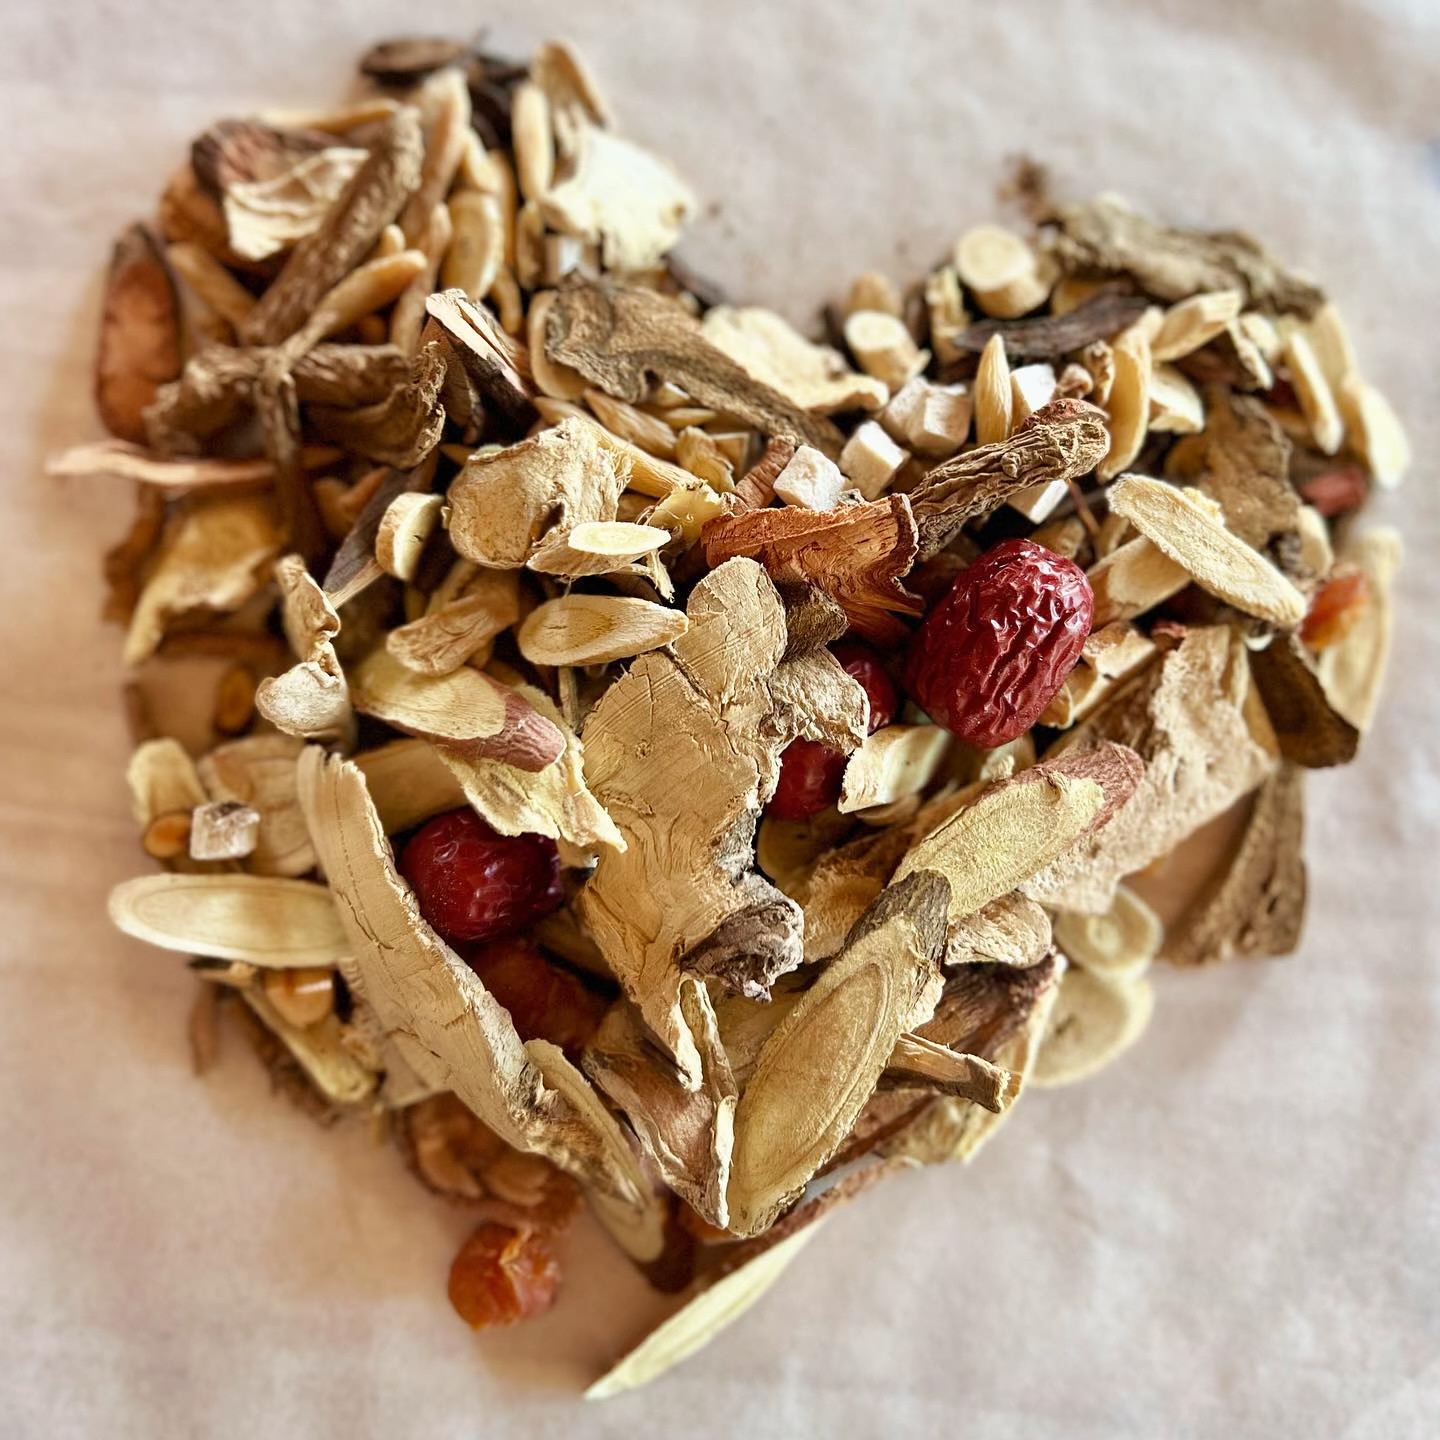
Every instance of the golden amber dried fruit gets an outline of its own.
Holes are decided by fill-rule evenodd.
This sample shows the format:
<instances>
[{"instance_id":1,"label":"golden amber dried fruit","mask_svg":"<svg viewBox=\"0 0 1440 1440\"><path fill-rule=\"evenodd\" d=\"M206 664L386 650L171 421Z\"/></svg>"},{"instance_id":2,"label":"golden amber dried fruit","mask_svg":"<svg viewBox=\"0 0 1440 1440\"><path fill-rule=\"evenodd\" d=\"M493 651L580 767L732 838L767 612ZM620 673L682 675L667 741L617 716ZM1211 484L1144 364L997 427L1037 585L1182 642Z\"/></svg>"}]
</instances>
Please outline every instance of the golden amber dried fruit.
<instances>
[{"instance_id":1,"label":"golden amber dried fruit","mask_svg":"<svg viewBox=\"0 0 1440 1440\"><path fill-rule=\"evenodd\" d=\"M540 1315L550 1308L559 1286L560 1271L545 1234L535 1230L522 1230L492 1222L482 1223L464 1243L451 1265L448 1287L449 1298L457 1313L474 1329L513 1324Z\"/></svg>"},{"instance_id":2,"label":"golden amber dried fruit","mask_svg":"<svg viewBox=\"0 0 1440 1440\"><path fill-rule=\"evenodd\" d=\"M1300 627L1301 640L1313 651L1320 651L1336 644L1350 631L1370 601L1371 589L1369 580L1364 572L1357 569L1338 572L1318 590Z\"/></svg>"}]
</instances>

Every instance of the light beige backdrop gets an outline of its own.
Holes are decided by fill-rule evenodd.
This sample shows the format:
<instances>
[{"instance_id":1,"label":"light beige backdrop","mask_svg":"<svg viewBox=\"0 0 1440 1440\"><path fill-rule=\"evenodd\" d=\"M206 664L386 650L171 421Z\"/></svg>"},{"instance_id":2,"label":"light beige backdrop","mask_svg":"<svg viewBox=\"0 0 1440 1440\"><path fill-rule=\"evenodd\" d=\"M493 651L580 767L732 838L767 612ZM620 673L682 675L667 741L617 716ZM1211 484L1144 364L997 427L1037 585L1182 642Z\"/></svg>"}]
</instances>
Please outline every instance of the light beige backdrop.
<instances>
[{"instance_id":1,"label":"light beige backdrop","mask_svg":"<svg viewBox=\"0 0 1440 1440\"><path fill-rule=\"evenodd\" d=\"M1440 1427L1440 1088L1435 707L1439 698L1435 328L1440 316L1440 11L1430 0L1168 3L1155 0L666 3L300 4L290 0L11 0L0 23L0 555L0 1432L9 1438L360 1437L736 1436L1177 1437L1421 1437ZM141 864L124 798L117 632L98 627L97 552L124 527L128 495L39 477L42 453L97 433L87 391L98 276L113 231L144 210L193 133L223 114L331 98L368 40L400 28L466 32L488 20L495 46L519 50L553 32L582 42L629 130L670 153L714 206L684 250L703 271L802 322L864 266L912 277L966 224L987 216L1008 154L1040 156L1073 194L1114 187L1178 221L1249 224L1327 281L1348 313L1367 367L1412 421L1418 462L1408 488L1380 506L1410 541L1390 702L1358 765L1311 781L1311 923L1295 960L1160 977L1156 1023L1127 1061L1080 1090L1035 1095L975 1168L916 1174L840 1215L745 1323L653 1390L581 1411L577 1392L654 1308L642 1284L586 1225L570 1247L563 1303L540 1325L474 1340L444 1302L445 1266L467 1223L424 1193L358 1130L326 1135L277 1100L237 1045L211 1080L191 1080L182 1029L190 983L176 962L109 933L105 890Z\"/></svg>"}]
</instances>

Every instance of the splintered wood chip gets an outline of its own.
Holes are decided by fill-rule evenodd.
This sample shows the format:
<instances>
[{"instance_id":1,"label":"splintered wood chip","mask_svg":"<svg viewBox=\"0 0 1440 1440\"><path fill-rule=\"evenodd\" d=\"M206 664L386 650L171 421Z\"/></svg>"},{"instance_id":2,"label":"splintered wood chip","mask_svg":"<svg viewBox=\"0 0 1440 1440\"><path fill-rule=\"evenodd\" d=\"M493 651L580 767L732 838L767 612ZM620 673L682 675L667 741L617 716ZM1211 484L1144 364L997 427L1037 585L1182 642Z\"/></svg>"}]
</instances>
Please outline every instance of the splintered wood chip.
<instances>
[{"instance_id":1,"label":"splintered wood chip","mask_svg":"<svg viewBox=\"0 0 1440 1440\"><path fill-rule=\"evenodd\" d=\"M260 713L280 730L291 735L313 738L335 738L347 734L351 724L351 708L347 684L332 642L341 629L339 617L325 592L308 572L301 556L283 556L274 569L282 600L282 616L288 644L300 662L278 677L268 677L258 685L254 698Z\"/></svg>"},{"instance_id":2,"label":"splintered wood chip","mask_svg":"<svg viewBox=\"0 0 1440 1440\"><path fill-rule=\"evenodd\" d=\"M352 700L357 710L381 720L406 733L429 741L463 758L495 759L535 772L558 760L566 743L560 732L513 689L478 671L464 667L444 676L424 676L407 669L384 649L374 650L351 675Z\"/></svg>"},{"instance_id":3,"label":"splintered wood chip","mask_svg":"<svg viewBox=\"0 0 1440 1440\"><path fill-rule=\"evenodd\" d=\"M300 797L336 901L364 999L391 1040L418 1074L450 1089L509 1145L545 1156L580 1180L598 1214L623 1246L639 1259L653 1258L661 1248L660 1222L652 1192L618 1126L588 1084L555 1047L541 1040L522 1043L508 1015L477 977L422 919L415 898L396 873L387 841L359 770L312 747L301 757Z\"/></svg>"},{"instance_id":4,"label":"splintered wood chip","mask_svg":"<svg viewBox=\"0 0 1440 1440\"><path fill-rule=\"evenodd\" d=\"M346 952L346 939L330 893L325 886L299 880L230 874L190 875L161 874L124 881L112 890L108 904L111 921L125 933L165 949L243 961L262 967L298 967L332 965Z\"/></svg>"},{"instance_id":5,"label":"splintered wood chip","mask_svg":"<svg viewBox=\"0 0 1440 1440\"><path fill-rule=\"evenodd\" d=\"M1124 517L1209 593L1242 611L1281 627L1294 627L1306 615L1306 599L1282 573L1254 549L1232 533L1205 508L1196 504L1188 492L1163 482L1129 474L1110 487L1108 497L1111 512Z\"/></svg>"},{"instance_id":6,"label":"splintered wood chip","mask_svg":"<svg viewBox=\"0 0 1440 1440\"><path fill-rule=\"evenodd\" d=\"M1359 730L1333 707L1309 654L1297 636L1276 636L1268 646L1250 653L1251 672L1277 739L1281 755L1288 761L1311 769L1347 763L1354 758L1360 740Z\"/></svg>"},{"instance_id":7,"label":"splintered wood chip","mask_svg":"<svg viewBox=\"0 0 1440 1440\"><path fill-rule=\"evenodd\" d=\"M938 959L944 936L950 886L940 875L922 872L893 884L855 927L840 954L767 1040L735 1112L735 1148L729 1195L732 1231L746 1236L762 1231L838 1148L877 1083L900 1036L928 1017L939 994ZM838 1054L847 1056L844 1066L834 1064Z\"/></svg>"},{"instance_id":8,"label":"splintered wood chip","mask_svg":"<svg viewBox=\"0 0 1440 1440\"><path fill-rule=\"evenodd\" d=\"M702 1348L750 1309L781 1276L803 1248L819 1233L819 1224L811 1224L766 1249L697 1292L681 1309L661 1324L585 1392L585 1399L600 1400L633 1390L651 1382Z\"/></svg>"},{"instance_id":9,"label":"splintered wood chip","mask_svg":"<svg viewBox=\"0 0 1440 1440\"><path fill-rule=\"evenodd\" d=\"M1161 958L1175 965L1194 966L1219 962L1234 957L1262 957L1289 953L1299 944L1308 892L1303 855L1303 773L1291 766L1283 766L1259 788L1237 845L1230 848L1225 864L1166 932Z\"/></svg>"},{"instance_id":10,"label":"splintered wood chip","mask_svg":"<svg viewBox=\"0 0 1440 1440\"><path fill-rule=\"evenodd\" d=\"M1140 1038L1150 1019L1154 1001L1153 990L1147 978L1120 980L1074 967L1065 973L1029 1081L1038 1088L1056 1088L1088 1078L1117 1058Z\"/></svg>"},{"instance_id":11,"label":"splintered wood chip","mask_svg":"<svg viewBox=\"0 0 1440 1440\"><path fill-rule=\"evenodd\" d=\"M515 638L522 655L533 664L555 666L591 665L626 659L662 647L685 633L689 623L683 611L641 599L610 595L570 594L541 604L521 623Z\"/></svg>"},{"instance_id":12,"label":"splintered wood chip","mask_svg":"<svg viewBox=\"0 0 1440 1440\"><path fill-rule=\"evenodd\" d=\"M1109 910L1102 914L1078 914L1063 912L1055 918L1054 935L1056 943L1071 961L1112 981L1132 980L1143 974L1159 951L1166 933L1159 917L1137 894L1120 884L1116 889Z\"/></svg>"},{"instance_id":13,"label":"splintered wood chip","mask_svg":"<svg viewBox=\"0 0 1440 1440\"><path fill-rule=\"evenodd\" d=\"M907 633L898 615L919 615L923 603L904 588L901 577L908 571L916 555L916 529L908 497L894 496L821 512L792 507L763 509L723 517L706 525L703 536L707 564L715 567L738 555L758 560L777 584L812 584L842 606L856 631L879 644L899 644Z\"/></svg>"}]
</instances>

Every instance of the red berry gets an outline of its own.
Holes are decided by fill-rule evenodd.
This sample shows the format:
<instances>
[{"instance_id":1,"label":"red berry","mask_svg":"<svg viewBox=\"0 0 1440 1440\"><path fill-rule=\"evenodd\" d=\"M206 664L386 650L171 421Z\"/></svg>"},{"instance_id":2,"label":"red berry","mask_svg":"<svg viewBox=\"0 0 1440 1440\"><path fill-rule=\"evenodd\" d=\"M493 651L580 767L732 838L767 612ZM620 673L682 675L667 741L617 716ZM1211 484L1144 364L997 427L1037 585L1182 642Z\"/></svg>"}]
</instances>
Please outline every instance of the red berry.
<instances>
[{"instance_id":1,"label":"red berry","mask_svg":"<svg viewBox=\"0 0 1440 1440\"><path fill-rule=\"evenodd\" d=\"M546 1039L574 1056L578 1054L600 1023L609 1002L588 989L578 978L548 961L533 945L520 937L510 937L464 951L463 956L495 999L508 1010L521 1040Z\"/></svg>"},{"instance_id":2,"label":"red berry","mask_svg":"<svg viewBox=\"0 0 1440 1440\"><path fill-rule=\"evenodd\" d=\"M956 579L949 593L932 609L911 643L904 679L911 696L934 720L976 747L991 748L1012 740L1034 724L1079 658L1093 615L1093 593L1084 572L1073 562L1029 540L1015 538L984 553Z\"/></svg>"},{"instance_id":3,"label":"red berry","mask_svg":"<svg viewBox=\"0 0 1440 1440\"><path fill-rule=\"evenodd\" d=\"M473 1329L512 1324L542 1314L552 1306L560 1280L560 1271L545 1233L487 1221L475 1230L452 1261L448 1286L449 1299L457 1312Z\"/></svg>"},{"instance_id":4,"label":"red berry","mask_svg":"<svg viewBox=\"0 0 1440 1440\"><path fill-rule=\"evenodd\" d=\"M415 892L423 917L450 943L479 942L518 932L559 906L563 901L557 847L551 839L536 834L502 837L469 808L449 812L427 822L404 847L399 868Z\"/></svg>"},{"instance_id":5,"label":"red berry","mask_svg":"<svg viewBox=\"0 0 1440 1440\"><path fill-rule=\"evenodd\" d=\"M786 821L805 821L835 803L839 799L847 757L842 752L807 739L796 739L782 753L780 775L775 792L765 810L773 818ZM900 703L896 687L875 651L860 642L843 640L830 648L847 673L859 682L868 695L870 711L869 729L870 734L892 721Z\"/></svg>"}]
</instances>

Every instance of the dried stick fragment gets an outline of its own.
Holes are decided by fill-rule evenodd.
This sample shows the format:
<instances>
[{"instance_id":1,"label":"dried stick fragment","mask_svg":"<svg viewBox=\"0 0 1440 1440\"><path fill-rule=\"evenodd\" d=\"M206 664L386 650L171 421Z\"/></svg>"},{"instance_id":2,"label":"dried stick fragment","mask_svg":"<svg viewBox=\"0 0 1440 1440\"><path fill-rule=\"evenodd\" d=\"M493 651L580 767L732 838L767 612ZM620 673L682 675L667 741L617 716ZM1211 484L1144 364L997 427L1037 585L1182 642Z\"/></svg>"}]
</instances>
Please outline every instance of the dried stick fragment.
<instances>
[{"instance_id":1,"label":"dried stick fragment","mask_svg":"<svg viewBox=\"0 0 1440 1440\"><path fill-rule=\"evenodd\" d=\"M880 1078L879 1089L925 1090L939 1094L964 1098L993 1113L1001 1113L1018 1094L1019 1076L978 1056L963 1054L914 1034L900 1036Z\"/></svg>"},{"instance_id":2,"label":"dried stick fragment","mask_svg":"<svg viewBox=\"0 0 1440 1440\"><path fill-rule=\"evenodd\" d=\"M115 242L106 283L95 372L95 400L105 427L120 440L143 442L146 437L143 415L161 386L178 376L182 360L177 298L172 277L154 236L142 225L132 225Z\"/></svg>"},{"instance_id":3,"label":"dried stick fragment","mask_svg":"<svg viewBox=\"0 0 1440 1440\"><path fill-rule=\"evenodd\" d=\"M758 559L777 584L811 583L842 606L857 632L881 644L897 644L907 633L898 615L919 615L923 603L904 589L902 580L915 558L915 526L908 497L893 494L884 499L826 511L811 511L794 507L762 509L723 517L707 524L703 537L707 564L716 566L737 555Z\"/></svg>"},{"instance_id":4,"label":"dried stick fragment","mask_svg":"<svg viewBox=\"0 0 1440 1440\"><path fill-rule=\"evenodd\" d=\"M282 613L288 644L299 662L280 676L265 678L256 690L256 704L262 715L285 734L314 738L335 738L347 735L351 726L351 710L347 685L332 643L340 628L339 618L324 591L310 575L300 557L292 554L277 563L275 571L282 598Z\"/></svg>"},{"instance_id":5,"label":"dried stick fragment","mask_svg":"<svg viewBox=\"0 0 1440 1440\"><path fill-rule=\"evenodd\" d=\"M1098 340L1108 340L1134 322L1146 309L1147 301L1120 288L1106 287L1063 316L1043 316L1019 320L986 320L970 326L956 334L950 342L957 348L977 355L998 334L1010 361L1056 361Z\"/></svg>"},{"instance_id":6,"label":"dried stick fragment","mask_svg":"<svg viewBox=\"0 0 1440 1440\"><path fill-rule=\"evenodd\" d=\"M1110 444L1101 410L1083 401L1057 399L1039 409L1009 439L962 454L932 469L910 495L920 540L919 559L926 560L948 546L969 518L988 514L1015 494L1033 486L1078 478L1096 467Z\"/></svg>"},{"instance_id":7,"label":"dried stick fragment","mask_svg":"<svg viewBox=\"0 0 1440 1440\"><path fill-rule=\"evenodd\" d=\"M248 344L273 345L292 335L314 311L323 297L362 261L386 225L394 220L420 180L422 156L420 125L415 111L406 107L383 122L369 156L331 208L319 228L296 245L279 274L242 327L241 337Z\"/></svg>"},{"instance_id":8,"label":"dried stick fragment","mask_svg":"<svg viewBox=\"0 0 1440 1440\"><path fill-rule=\"evenodd\" d=\"M644 399L651 380L672 381L699 403L735 416L769 436L793 436L833 456L840 448L840 434L832 424L808 414L770 387L754 379L706 339L697 322L678 304L650 291L612 281L589 281L570 276L557 292L547 328L546 349L550 360L568 365L610 395L636 404Z\"/></svg>"},{"instance_id":9,"label":"dried stick fragment","mask_svg":"<svg viewBox=\"0 0 1440 1440\"><path fill-rule=\"evenodd\" d=\"M1113 199L1102 199L1088 204L1064 207L1059 214L1059 232L1052 237L1051 251L1067 274L1129 276L1147 293L1164 300L1178 301L1206 291L1239 290L1249 307L1310 315L1325 301L1319 288L1283 270L1258 242L1240 232L1202 232L1157 225Z\"/></svg>"}]
</instances>

